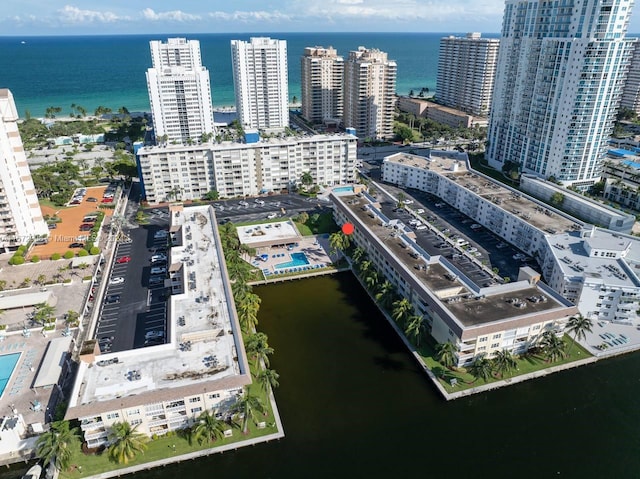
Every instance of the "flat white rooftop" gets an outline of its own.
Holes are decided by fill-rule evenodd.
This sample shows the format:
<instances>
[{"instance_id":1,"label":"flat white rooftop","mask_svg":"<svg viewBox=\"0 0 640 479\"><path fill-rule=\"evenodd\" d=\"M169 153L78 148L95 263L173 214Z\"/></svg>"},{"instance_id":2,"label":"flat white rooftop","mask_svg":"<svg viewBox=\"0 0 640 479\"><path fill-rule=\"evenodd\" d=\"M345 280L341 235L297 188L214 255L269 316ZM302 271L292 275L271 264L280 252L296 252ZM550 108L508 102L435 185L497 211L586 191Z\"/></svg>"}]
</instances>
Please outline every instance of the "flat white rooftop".
<instances>
[{"instance_id":1,"label":"flat white rooftop","mask_svg":"<svg viewBox=\"0 0 640 479\"><path fill-rule=\"evenodd\" d=\"M247 226L237 226L237 232L240 242L254 248L271 245L291 243L299 240L301 236L297 229L291 220Z\"/></svg>"},{"instance_id":2,"label":"flat white rooftop","mask_svg":"<svg viewBox=\"0 0 640 479\"><path fill-rule=\"evenodd\" d=\"M237 317L217 231L215 213L210 206L174 207L171 213L171 234L173 246L170 252L170 281L173 293L169 298L167 344L96 356L92 363L82 361L67 416L76 417L147 403L240 386L250 383L250 378Z\"/></svg>"}]
</instances>

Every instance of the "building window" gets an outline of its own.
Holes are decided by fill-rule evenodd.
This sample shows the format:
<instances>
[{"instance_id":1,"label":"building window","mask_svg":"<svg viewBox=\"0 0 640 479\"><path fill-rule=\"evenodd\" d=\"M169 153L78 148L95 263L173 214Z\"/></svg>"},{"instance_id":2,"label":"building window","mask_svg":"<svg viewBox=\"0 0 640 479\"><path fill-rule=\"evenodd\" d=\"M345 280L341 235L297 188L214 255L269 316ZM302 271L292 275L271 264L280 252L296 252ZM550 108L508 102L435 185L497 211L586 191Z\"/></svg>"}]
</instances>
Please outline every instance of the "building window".
<instances>
[{"instance_id":1,"label":"building window","mask_svg":"<svg viewBox=\"0 0 640 479\"><path fill-rule=\"evenodd\" d=\"M209 399L215 399L220 398L220 393L209 394Z\"/></svg>"},{"instance_id":2,"label":"building window","mask_svg":"<svg viewBox=\"0 0 640 479\"><path fill-rule=\"evenodd\" d=\"M486 342L488 338L486 337L481 337L479 340L479 342Z\"/></svg>"},{"instance_id":3,"label":"building window","mask_svg":"<svg viewBox=\"0 0 640 479\"><path fill-rule=\"evenodd\" d=\"M492 345L491 343L491 348L498 348L500 345L500 343L493 343Z\"/></svg>"},{"instance_id":4,"label":"building window","mask_svg":"<svg viewBox=\"0 0 640 479\"><path fill-rule=\"evenodd\" d=\"M202 411L202 407L191 408L191 413L196 414L194 413L198 413Z\"/></svg>"},{"instance_id":5,"label":"building window","mask_svg":"<svg viewBox=\"0 0 640 479\"><path fill-rule=\"evenodd\" d=\"M501 336L501 334L494 334L492 339L499 339Z\"/></svg>"},{"instance_id":6,"label":"building window","mask_svg":"<svg viewBox=\"0 0 640 479\"><path fill-rule=\"evenodd\" d=\"M116 413L108 413L106 416L107 420L118 419L120 416L118 412L114 412Z\"/></svg>"},{"instance_id":7,"label":"building window","mask_svg":"<svg viewBox=\"0 0 640 479\"><path fill-rule=\"evenodd\" d=\"M193 397L189 399L189 402L192 403L197 403L201 401L201 397Z\"/></svg>"},{"instance_id":8,"label":"building window","mask_svg":"<svg viewBox=\"0 0 640 479\"><path fill-rule=\"evenodd\" d=\"M130 423L133 426L135 426L142 423L142 419L133 419L135 420L131 420Z\"/></svg>"}]
</instances>

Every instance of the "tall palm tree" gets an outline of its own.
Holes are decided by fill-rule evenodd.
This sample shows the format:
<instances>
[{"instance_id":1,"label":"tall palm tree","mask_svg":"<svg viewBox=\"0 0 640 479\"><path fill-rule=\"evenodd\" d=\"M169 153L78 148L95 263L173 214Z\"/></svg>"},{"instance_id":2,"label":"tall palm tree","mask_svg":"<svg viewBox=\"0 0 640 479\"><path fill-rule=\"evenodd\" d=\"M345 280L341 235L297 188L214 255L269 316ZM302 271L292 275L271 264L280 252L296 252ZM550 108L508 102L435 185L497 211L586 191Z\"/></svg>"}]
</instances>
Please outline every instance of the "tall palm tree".
<instances>
[{"instance_id":1,"label":"tall palm tree","mask_svg":"<svg viewBox=\"0 0 640 479\"><path fill-rule=\"evenodd\" d=\"M408 317L407 321L407 325L405 331L405 335L415 341L416 346L419 346L421 338L424 336L427 330L427 326L423 315L419 314L415 314Z\"/></svg>"},{"instance_id":2,"label":"tall palm tree","mask_svg":"<svg viewBox=\"0 0 640 479\"><path fill-rule=\"evenodd\" d=\"M244 395L236 404L234 408L234 412L242 416L242 423L241 428L244 434L248 433L249 420L250 420L257 424L257 413L265 414L266 409L259 397L251 394L249 390L245 389Z\"/></svg>"},{"instance_id":3,"label":"tall palm tree","mask_svg":"<svg viewBox=\"0 0 640 479\"><path fill-rule=\"evenodd\" d=\"M393 309L391 314L392 318L397 323L402 325L411 316L413 312L413 307L407 298L403 298L392 302Z\"/></svg>"},{"instance_id":4,"label":"tall palm tree","mask_svg":"<svg viewBox=\"0 0 640 479\"><path fill-rule=\"evenodd\" d=\"M375 298L383 309L388 310L390 309L394 301L396 292L395 286L386 279L380 286L379 291L376 293Z\"/></svg>"},{"instance_id":5,"label":"tall palm tree","mask_svg":"<svg viewBox=\"0 0 640 479\"><path fill-rule=\"evenodd\" d=\"M40 435L36 442L36 454L46 464L53 463L58 470L66 470L69 466L73 450L79 446L78 432L77 428L70 428L69 421L58 421L52 422L48 431Z\"/></svg>"},{"instance_id":6,"label":"tall palm tree","mask_svg":"<svg viewBox=\"0 0 640 479\"><path fill-rule=\"evenodd\" d=\"M342 254L349 248L351 241L350 236L346 235L341 231L339 231L331 234L329 238L330 249L330 253L334 254L339 250Z\"/></svg>"},{"instance_id":7,"label":"tall palm tree","mask_svg":"<svg viewBox=\"0 0 640 479\"><path fill-rule=\"evenodd\" d=\"M253 287L245 282L239 281L234 281L231 286L235 302L238 303L248 294L252 292Z\"/></svg>"},{"instance_id":8,"label":"tall palm tree","mask_svg":"<svg viewBox=\"0 0 640 479\"><path fill-rule=\"evenodd\" d=\"M258 383L265 392L269 392L269 388L277 388L279 385L278 378L279 380L279 374L275 370L266 368L268 369L261 369L256 376L256 379Z\"/></svg>"},{"instance_id":9,"label":"tall palm tree","mask_svg":"<svg viewBox=\"0 0 640 479\"><path fill-rule=\"evenodd\" d=\"M246 333L249 333L254 330L258 323L257 314L259 310L261 301L260 297L254 293L248 293L243 297L241 298L238 305L238 317L242 331Z\"/></svg>"},{"instance_id":10,"label":"tall palm tree","mask_svg":"<svg viewBox=\"0 0 640 479\"><path fill-rule=\"evenodd\" d=\"M226 427L226 422L216 418L215 415L207 411L203 411L198 417L197 421L190 430L190 439L200 444L205 442L210 443L223 438Z\"/></svg>"},{"instance_id":11,"label":"tall palm tree","mask_svg":"<svg viewBox=\"0 0 640 479\"><path fill-rule=\"evenodd\" d=\"M579 313L577 315L573 316L568 320L567 324L566 329L569 333L573 333L575 341L584 340L587 332L591 333L592 331L593 322L591 318L586 317Z\"/></svg>"},{"instance_id":12,"label":"tall palm tree","mask_svg":"<svg viewBox=\"0 0 640 479\"><path fill-rule=\"evenodd\" d=\"M373 262L367 259L362 259L364 260L360 262L358 266L360 273L362 277L365 277L367 273L371 271L374 267Z\"/></svg>"},{"instance_id":13,"label":"tall palm tree","mask_svg":"<svg viewBox=\"0 0 640 479\"><path fill-rule=\"evenodd\" d=\"M109 441L111 444L108 449L109 458L119 464L126 464L131 460L139 453L143 453L147 447L145 443L147 438L143 434L136 432L137 426L133 427L127 422L117 422L112 424L108 436Z\"/></svg>"},{"instance_id":14,"label":"tall palm tree","mask_svg":"<svg viewBox=\"0 0 640 479\"><path fill-rule=\"evenodd\" d=\"M268 339L267 335L261 332L248 335L245 340L245 347L247 355L252 356L257 363L263 362L268 367L270 363L268 355L273 354L274 350L268 344Z\"/></svg>"},{"instance_id":15,"label":"tall palm tree","mask_svg":"<svg viewBox=\"0 0 640 479\"><path fill-rule=\"evenodd\" d=\"M366 256L366 254L365 250L361 247L356 247L353 251L352 255L351 256L352 260L355 264L359 264Z\"/></svg>"},{"instance_id":16,"label":"tall palm tree","mask_svg":"<svg viewBox=\"0 0 640 479\"><path fill-rule=\"evenodd\" d=\"M540 342L540 346L543 350L545 356L549 362L553 362L566 356L565 343L552 331L547 330L543 334Z\"/></svg>"},{"instance_id":17,"label":"tall palm tree","mask_svg":"<svg viewBox=\"0 0 640 479\"><path fill-rule=\"evenodd\" d=\"M39 303L35 305L35 311L34 318L38 321L44 325L47 323L49 323L55 311L55 307L52 306L46 303Z\"/></svg>"},{"instance_id":18,"label":"tall palm tree","mask_svg":"<svg viewBox=\"0 0 640 479\"><path fill-rule=\"evenodd\" d=\"M368 272L364 278L364 282L368 290L375 294L377 292L379 284L379 274L376 270L372 270Z\"/></svg>"},{"instance_id":19,"label":"tall palm tree","mask_svg":"<svg viewBox=\"0 0 640 479\"><path fill-rule=\"evenodd\" d=\"M457 364L457 359L456 354L458 350L457 346L453 343L449 341L437 344L435 348L436 350L436 360L441 364L446 367L450 369Z\"/></svg>"},{"instance_id":20,"label":"tall palm tree","mask_svg":"<svg viewBox=\"0 0 640 479\"><path fill-rule=\"evenodd\" d=\"M485 383L491 376L493 368L491 360L488 359L485 354L481 354L476 357L472 363L467 369L470 374L476 379L474 380L483 379Z\"/></svg>"},{"instance_id":21,"label":"tall palm tree","mask_svg":"<svg viewBox=\"0 0 640 479\"><path fill-rule=\"evenodd\" d=\"M503 377L505 373L511 371L517 367L517 363L511 352L505 349L495 353L493 359L493 363L497 372Z\"/></svg>"}]
</instances>

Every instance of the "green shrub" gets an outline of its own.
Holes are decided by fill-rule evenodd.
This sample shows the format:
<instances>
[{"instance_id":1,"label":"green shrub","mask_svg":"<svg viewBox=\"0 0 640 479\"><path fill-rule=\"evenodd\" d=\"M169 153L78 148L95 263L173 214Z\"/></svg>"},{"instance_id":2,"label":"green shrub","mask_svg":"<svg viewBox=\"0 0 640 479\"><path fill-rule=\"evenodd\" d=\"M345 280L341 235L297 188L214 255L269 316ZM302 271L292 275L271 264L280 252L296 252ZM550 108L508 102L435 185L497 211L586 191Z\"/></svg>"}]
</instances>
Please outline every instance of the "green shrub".
<instances>
[{"instance_id":1,"label":"green shrub","mask_svg":"<svg viewBox=\"0 0 640 479\"><path fill-rule=\"evenodd\" d=\"M81 257L88 256L89 254L88 250L82 249L78 252L78 256Z\"/></svg>"},{"instance_id":2,"label":"green shrub","mask_svg":"<svg viewBox=\"0 0 640 479\"><path fill-rule=\"evenodd\" d=\"M23 256L18 256L14 255L9 261L10 264L13 265L21 265L25 263L25 260Z\"/></svg>"},{"instance_id":3,"label":"green shrub","mask_svg":"<svg viewBox=\"0 0 640 479\"><path fill-rule=\"evenodd\" d=\"M23 245L21 245L16 252L16 254L24 255L24 254L27 250L27 246Z\"/></svg>"},{"instance_id":4,"label":"green shrub","mask_svg":"<svg viewBox=\"0 0 640 479\"><path fill-rule=\"evenodd\" d=\"M68 250L64 255L63 257L66 259L70 259L74 257L75 255L75 254L72 250Z\"/></svg>"},{"instance_id":5,"label":"green shrub","mask_svg":"<svg viewBox=\"0 0 640 479\"><path fill-rule=\"evenodd\" d=\"M62 256L58 253L54 253L53 255L52 253L51 260L55 261L60 259L61 257Z\"/></svg>"},{"instance_id":6,"label":"green shrub","mask_svg":"<svg viewBox=\"0 0 640 479\"><path fill-rule=\"evenodd\" d=\"M85 276L81 279L84 281L89 281L93 278L92 277L91 275L86 275L88 276Z\"/></svg>"},{"instance_id":7,"label":"green shrub","mask_svg":"<svg viewBox=\"0 0 640 479\"><path fill-rule=\"evenodd\" d=\"M33 263L37 263L40 262L40 259L38 255L34 255L31 259L32 264Z\"/></svg>"},{"instance_id":8,"label":"green shrub","mask_svg":"<svg viewBox=\"0 0 640 479\"><path fill-rule=\"evenodd\" d=\"M63 283L66 284L70 284L72 280L69 278L67 278L63 280Z\"/></svg>"},{"instance_id":9,"label":"green shrub","mask_svg":"<svg viewBox=\"0 0 640 479\"><path fill-rule=\"evenodd\" d=\"M100 253L100 249L98 247L94 246L92 247L91 247L89 251L91 255L96 255Z\"/></svg>"}]
</instances>

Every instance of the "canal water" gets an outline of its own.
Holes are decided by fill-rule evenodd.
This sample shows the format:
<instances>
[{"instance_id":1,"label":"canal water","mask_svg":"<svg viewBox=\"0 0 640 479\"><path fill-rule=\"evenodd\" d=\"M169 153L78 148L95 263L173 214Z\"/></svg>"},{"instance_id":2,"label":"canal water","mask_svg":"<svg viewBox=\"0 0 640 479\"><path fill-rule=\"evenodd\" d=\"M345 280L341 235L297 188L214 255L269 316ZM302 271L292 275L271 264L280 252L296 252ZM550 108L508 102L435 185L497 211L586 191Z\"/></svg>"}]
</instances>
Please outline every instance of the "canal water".
<instances>
[{"instance_id":1,"label":"canal water","mask_svg":"<svg viewBox=\"0 0 640 479\"><path fill-rule=\"evenodd\" d=\"M584 478L640 478L640 354L629 355L506 388L450 402L444 401L418 367L350 272L332 276L255 288L262 299L259 329L267 333L275 352L270 365L280 373L280 387L275 391L286 434L282 440L135 475L139 479L179 477L236 478L369 478L414 477L542 478L553 477Z\"/></svg>"}]
</instances>

